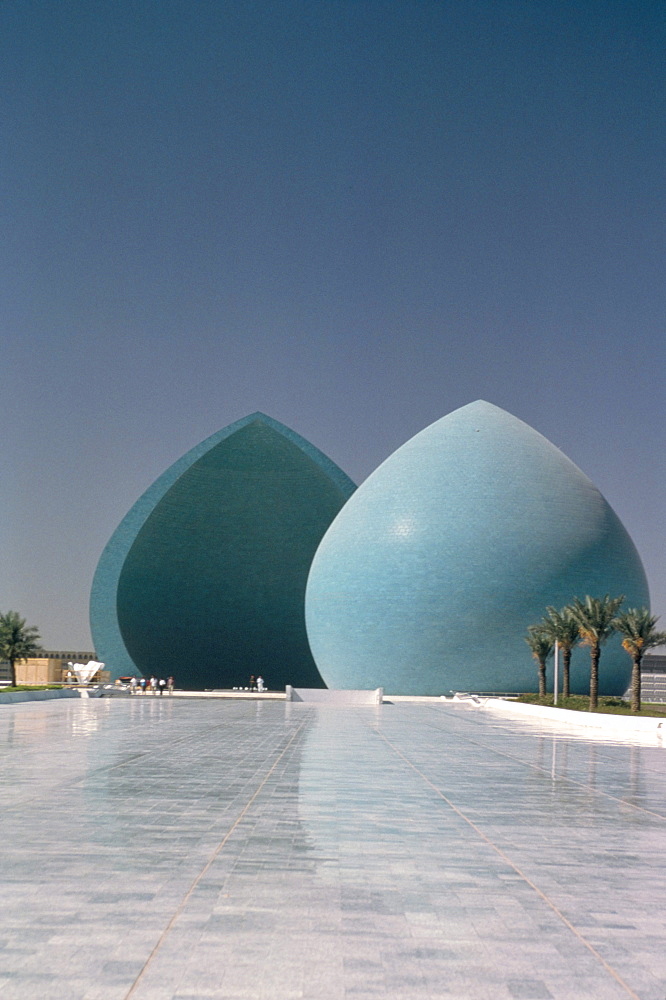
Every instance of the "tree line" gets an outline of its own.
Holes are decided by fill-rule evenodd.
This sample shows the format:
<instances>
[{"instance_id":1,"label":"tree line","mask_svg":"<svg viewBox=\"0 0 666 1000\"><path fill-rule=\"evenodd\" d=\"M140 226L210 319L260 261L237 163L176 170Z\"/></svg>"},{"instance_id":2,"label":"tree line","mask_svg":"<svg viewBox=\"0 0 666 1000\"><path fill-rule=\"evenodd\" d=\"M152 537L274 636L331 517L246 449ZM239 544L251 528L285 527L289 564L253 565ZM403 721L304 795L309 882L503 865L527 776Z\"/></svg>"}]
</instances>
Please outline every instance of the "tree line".
<instances>
[{"instance_id":1,"label":"tree line","mask_svg":"<svg viewBox=\"0 0 666 1000\"><path fill-rule=\"evenodd\" d=\"M563 698L570 696L570 664L573 648L579 643L590 648L590 683L589 710L596 711L598 702L599 666L602 646L614 632L622 636L621 644L632 659L631 698L631 712L639 712L641 707L641 664L644 653L649 649L666 643L666 632L657 631L658 618L650 614L647 608L632 608L620 613L625 596L611 598L608 594L601 598L586 596L583 601L576 597L571 603L560 610L547 606L545 617L538 623L528 627L526 641L538 666L539 696L546 696L546 661L553 651L556 641L562 654L563 672Z\"/></svg>"}]
</instances>

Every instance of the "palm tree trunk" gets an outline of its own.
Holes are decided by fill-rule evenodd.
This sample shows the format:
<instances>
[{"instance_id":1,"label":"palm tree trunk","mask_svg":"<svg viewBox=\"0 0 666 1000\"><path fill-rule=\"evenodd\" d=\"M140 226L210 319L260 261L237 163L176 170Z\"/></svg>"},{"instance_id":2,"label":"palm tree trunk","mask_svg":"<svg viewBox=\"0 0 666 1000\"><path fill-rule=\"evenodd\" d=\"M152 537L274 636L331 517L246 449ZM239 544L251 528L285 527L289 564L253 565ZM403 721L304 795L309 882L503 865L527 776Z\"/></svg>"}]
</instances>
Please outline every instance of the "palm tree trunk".
<instances>
[{"instance_id":1,"label":"palm tree trunk","mask_svg":"<svg viewBox=\"0 0 666 1000\"><path fill-rule=\"evenodd\" d=\"M599 670L600 646L596 643L591 649L590 695L589 711L596 711L598 700L598 680Z\"/></svg>"},{"instance_id":2,"label":"palm tree trunk","mask_svg":"<svg viewBox=\"0 0 666 1000\"><path fill-rule=\"evenodd\" d=\"M10 668L10 684L12 687L16 687L16 662L14 658L10 658L9 662Z\"/></svg>"},{"instance_id":3,"label":"palm tree trunk","mask_svg":"<svg viewBox=\"0 0 666 1000\"><path fill-rule=\"evenodd\" d=\"M631 712L639 712L641 708L641 654L632 657L633 662L631 684Z\"/></svg>"},{"instance_id":4,"label":"palm tree trunk","mask_svg":"<svg viewBox=\"0 0 666 1000\"><path fill-rule=\"evenodd\" d=\"M570 671L571 649L563 649L563 679L562 694L563 698L568 698L570 695Z\"/></svg>"},{"instance_id":5,"label":"palm tree trunk","mask_svg":"<svg viewBox=\"0 0 666 1000\"><path fill-rule=\"evenodd\" d=\"M539 697L545 697L546 693L546 664L545 660L540 660L538 670Z\"/></svg>"}]
</instances>

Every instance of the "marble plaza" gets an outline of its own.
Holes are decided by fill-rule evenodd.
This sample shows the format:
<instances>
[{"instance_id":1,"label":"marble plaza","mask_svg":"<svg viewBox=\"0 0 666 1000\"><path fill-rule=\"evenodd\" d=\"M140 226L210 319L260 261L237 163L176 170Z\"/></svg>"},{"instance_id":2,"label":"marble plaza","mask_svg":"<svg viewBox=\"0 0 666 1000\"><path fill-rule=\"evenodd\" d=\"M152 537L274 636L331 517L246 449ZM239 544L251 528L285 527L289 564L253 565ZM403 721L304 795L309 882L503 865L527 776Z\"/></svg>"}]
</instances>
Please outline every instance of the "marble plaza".
<instances>
[{"instance_id":1,"label":"marble plaza","mask_svg":"<svg viewBox=\"0 0 666 1000\"><path fill-rule=\"evenodd\" d=\"M58 701L0 706L3 789L1 823L0 1000L368 1000L372 998L492 1000L664 1000L666 992L665 922L666 760L659 736L589 739L491 715L467 705L405 702L354 708L262 701L180 699L176 697Z\"/></svg>"}]
</instances>

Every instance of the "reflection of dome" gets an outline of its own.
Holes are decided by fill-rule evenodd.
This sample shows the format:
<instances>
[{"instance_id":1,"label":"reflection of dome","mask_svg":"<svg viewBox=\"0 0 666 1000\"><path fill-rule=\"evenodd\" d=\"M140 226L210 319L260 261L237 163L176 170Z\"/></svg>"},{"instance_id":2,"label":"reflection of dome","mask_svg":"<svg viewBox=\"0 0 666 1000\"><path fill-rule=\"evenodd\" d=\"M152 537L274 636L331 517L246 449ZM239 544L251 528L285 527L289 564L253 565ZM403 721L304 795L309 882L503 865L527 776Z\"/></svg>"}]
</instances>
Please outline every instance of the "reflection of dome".
<instances>
[{"instance_id":1,"label":"reflection of dome","mask_svg":"<svg viewBox=\"0 0 666 1000\"><path fill-rule=\"evenodd\" d=\"M261 414L254 414L231 425L195 447L165 472L134 505L107 545L96 572L91 600L91 625L96 649L115 674L173 675L184 688L207 688L246 685L251 674L262 674L271 689L293 685L323 686L309 651L303 615L304 590L310 563L321 537L355 487L345 474L318 450L288 428Z\"/></svg>"},{"instance_id":2,"label":"reflection of dome","mask_svg":"<svg viewBox=\"0 0 666 1000\"><path fill-rule=\"evenodd\" d=\"M536 670L523 638L527 626L540 620L547 605L564 606L575 596L626 594L626 606L648 605L647 584L638 554L618 518L588 478L552 444L523 422L489 403L478 401L458 410L420 432L385 461L356 492L327 531L314 558L306 594L306 621L312 652L328 687L367 688L384 687L387 693L438 694L454 690L509 691L536 690ZM612 639L601 654L600 687L607 693L622 693L629 677L630 658ZM589 688L587 650L578 650L572 664L572 688L581 692Z\"/></svg>"}]
</instances>

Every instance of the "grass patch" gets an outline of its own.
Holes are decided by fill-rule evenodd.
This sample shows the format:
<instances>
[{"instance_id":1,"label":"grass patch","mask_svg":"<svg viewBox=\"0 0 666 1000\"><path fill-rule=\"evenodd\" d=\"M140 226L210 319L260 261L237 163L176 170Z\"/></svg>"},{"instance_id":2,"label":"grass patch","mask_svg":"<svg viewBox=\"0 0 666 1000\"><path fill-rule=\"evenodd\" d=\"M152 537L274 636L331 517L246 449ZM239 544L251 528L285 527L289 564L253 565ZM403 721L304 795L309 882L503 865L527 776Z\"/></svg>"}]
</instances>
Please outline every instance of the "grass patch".
<instances>
[{"instance_id":1,"label":"grass patch","mask_svg":"<svg viewBox=\"0 0 666 1000\"><path fill-rule=\"evenodd\" d=\"M28 691L28 692L44 690L58 690L62 689L62 684L49 684L47 685L32 685L0 686L0 693L10 692L23 692Z\"/></svg>"},{"instance_id":2,"label":"grass patch","mask_svg":"<svg viewBox=\"0 0 666 1000\"><path fill-rule=\"evenodd\" d=\"M597 712L604 714L633 715L644 717L666 717L666 705L658 705L647 703L642 703L642 709L637 713L632 713L629 702L617 696L599 696L598 701ZM559 696L557 706L554 706L552 693L541 698L536 694L522 694L515 700L519 702L578 711L589 712L589 696L581 695L573 695L565 699Z\"/></svg>"}]
</instances>

